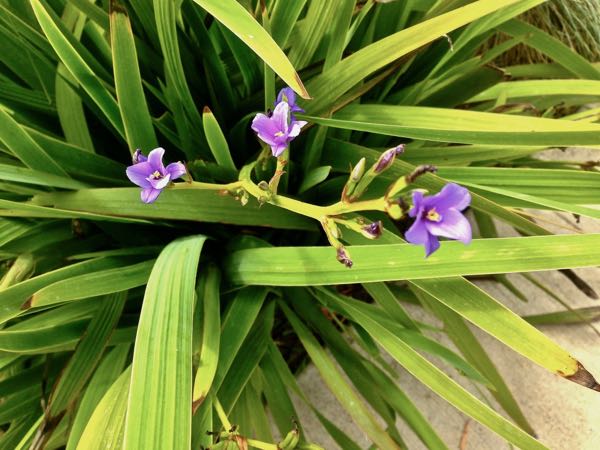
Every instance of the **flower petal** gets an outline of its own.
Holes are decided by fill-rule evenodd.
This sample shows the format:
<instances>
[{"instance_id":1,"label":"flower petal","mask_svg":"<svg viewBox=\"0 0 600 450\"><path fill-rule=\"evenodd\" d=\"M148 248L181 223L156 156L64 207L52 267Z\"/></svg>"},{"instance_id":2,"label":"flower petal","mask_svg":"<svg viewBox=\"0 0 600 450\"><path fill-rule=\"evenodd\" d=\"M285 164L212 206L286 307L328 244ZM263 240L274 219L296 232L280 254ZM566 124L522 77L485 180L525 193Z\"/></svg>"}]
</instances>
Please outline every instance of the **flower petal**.
<instances>
[{"instance_id":1,"label":"flower petal","mask_svg":"<svg viewBox=\"0 0 600 450\"><path fill-rule=\"evenodd\" d=\"M290 106L291 107L295 106L296 100L296 95L294 91L289 87L287 87L280 90L277 96L277 100L275 106L279 103L283 101L287 102Z\"/></svg>"},{"instance_id":2,"label":"flower petal","mask_svg":"<svg viewBox=\"0 0 600 450\"><path fill-rule=\"evenodd\" d=\"M413 207L409 210L409 216L415 218L413 217L417 217L420 214L423 209L423 193L420 191L413 191L412 198L413 203Z\"/></svg>"},{"instance_id":3,"label":"flower petal","mask_svg":"<svg viewBox=\"0 0 600 450\"><path fill-rule=\"evenodd\" d=\"M432 234L458 240L466 244L470 244L472 237L472 232L470 223L463 214L455 209L451 209L445 210L442 216L442 220L439 222L426 221L426 229Z\"/></svg>"},{"instance_id":4,"label":"flower petal","mask_svg":"<svg viewBox=\"0 0 600 450\"><path fill-rule=\"evenodd\" d=\"M271 145L271 147L272 153L274 157L278 157L286 150L287 146L284 142L283 144L277 144Z\"/></svg>"},{"instance_id":5,"label":"flower petal","mask_svg":"<svg viewBox=\"0 0 600 450\"><path fill-rule=\"evenodd\" d=\"M150 186L150 182L146 179L152 172L152 168L148 162L143 162L127 167L126 174L130 181L140 187L145 188Z\"/></svg>"},{"instance_id":6,"label":"flower petal","mask_svg":"<svg viewBox=\"0 0 600 450\"><path fill-rule=\"evenodd\" d=\"M302 127L306 125L308 123L305 121L293 121L291 124L291 128L288 135L288 142L290 139L289 138L293 138L299 135L300 132Z\"/></svg>"},{"instance_id":7,"label":"flower petal","mask_svg":"<svg viewBox=\"0 0 600 450\"><path fill-rule=\"evenodd\" d=\"M424 245L426 254L426 258L428 256L439 248L440 244L437 238L429 233L423 219L418 218L408 230L405 234L405 239L412 244Z\"/></svg>"},{"instance_id":8,"label":"flower petal","mask_svg":"<svg viewBox=\"0 0 600 450\"><path fill-rule=\"evenodd\" d=\"M158 171L162 174L166 173L165 172L165 168L162 162L163 157L165 152L164 148L158 147L150 152L148 156L147 161L150 165L154 171Z\"/></svg>"},{"instance_id":9,"label":"flower petal","mask_svg":"<svg viewBox=\"0 0 600 450\"><path fill-rule=\"evenodd\" d=\"M166 166L166 173L170 175L170 179L173 180L177 179L181 177L187 173L185 165L180 162L175 162Z\"/></svg>"},{"instance_id":10,"label":"flower petal","mask_svg":"<svg viewBox=\"0 0 600 450\"><path fill-rule=\"evenodd\" d=\"M272 120L272 118L262 113L258 113L255 117L252 122L251 127L255 132L259 134L268 135L272 136L279 131L276 122Z\"/></svg>"},{"instance_id":11,"label":"flower petal","mask_svg":"<svg viewBox=\"0 0 600 450\"><path fill-rule=\"evenodd\" d=\"M170 174L166 174L165 176L161 178L155 179L150 178L149 181L152 187L152 188L160 190L164 189L168 184L170 181Z\"/></svg>"},{"instance_id":12,"label":"flower petal","mask_svg":"<svg viewBox=\"0 0 600 450\"><path fill-rule=\"evenodd\" d=\"M275 108L271 117L271 120L274 121L277 127L277 131L282 132L286 136L288 135L289 111L289 107L288 103L284 102L280 102Z\"/></svg>"},{"instance_id":13,"label":"flower petal","mask_svg":"<svg viewBox=\"0 0 600 450\"><path fill-rule=\"evenodd\" d=\"M155 201L158 197L162 191L163 190L157 189L155 189L151 187L149 187L141 190L141 198L144 203L151 203Z\"/></svg>"},{"instance_id":14,"label":"flower petal","mask_svg":"<svg viewBox=\"0 0 600 450\"><path fill-rule=\"evenodd\" d=\"M442 213L446 210L452 208L456 210L461 211L468 207L471 201L471 195L467 189L454 183L447 183L439 193L427 199L427 206L435 207L438 212Z\"/></svg>"},{"instance_id":15,"label":"flower petal","mask_svg":"<svg viewBox=\"0 0 600 450\"><path fill-rule=\"evenodd\" d=\"M269 145L275 145L276 135L280 131L277 126L277 123L269 117L261 113L258 113L253 120L251 127L257 134L259 138Z\"/></svg>"}]
</instances>

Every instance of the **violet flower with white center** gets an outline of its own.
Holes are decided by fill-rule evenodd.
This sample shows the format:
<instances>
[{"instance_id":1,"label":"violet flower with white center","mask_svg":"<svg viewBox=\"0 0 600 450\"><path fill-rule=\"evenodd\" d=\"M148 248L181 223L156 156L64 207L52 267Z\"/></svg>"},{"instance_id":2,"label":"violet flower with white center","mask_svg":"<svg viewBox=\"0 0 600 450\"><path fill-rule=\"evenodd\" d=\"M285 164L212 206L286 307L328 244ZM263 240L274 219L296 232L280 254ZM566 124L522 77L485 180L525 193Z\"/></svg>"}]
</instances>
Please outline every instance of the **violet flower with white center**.
<instances>
[{"instance_id":1,"label":"violet flower with white center","mask_svg":"<svg viewBox=\"0 0 600 450\"><path fill-rule=\"evenodd\" d=\"M252 129L257 133L258 137L270 146L272 151L273 156L277 157L281 155L295 137L299 135L302 127L308 123L305 121L300 121L290 120L290 105L286 102L279 102L270 117L261 113L257 114L252 123Z\"/></svg>"},{"instance_id":2,"label":"violet flower with white center","mask_svg":"<svg viewBox=\"0 0 600 450\"><path fill-rule=\"evenodd\" d=\"M413 207L409 212L409 216L417 219L404 235L409 243L424 245L427 257L441 246L437 237L444 237L461 241L465 244L470 244L472 237L471 225L461 212L469 206L471 197L467 189L456 184L448 183L438 194L431 196L423 196L422 192L417 191L413 192Z\"/></svg>"},{"instance_id":3,"label":"violet flower with white center","mask_svg":"<svg viewBox=\"0 0 600 450\"><path fill-rule=\"evenodd\" d=\"M181 177L186 173L186 168L181 162L177 162L164 166L162 160L165 150L159 147L151 151L147 158L138 149L133 156L134 164L126 168L126 173L128 177L133 183L142 188L141 194L141 198L144 203L151 203L155 201L162 191L171 181Z\"/></svg>"},{"instance_id":4,"label":"violet flower with white center","mask_svg":"<svg viewBox=\"0 0 600 450\"><path fill-rule=\"evenodd\" d=\"M274 104L275 108L279 103L284 102L288 103L290 110L290 117L292 121L296 121L295 120L294 112L306 112L301 107L296 104L296 93L289 86L280 90L277 96L276 102Z\"/></svg>"}]
</instances>

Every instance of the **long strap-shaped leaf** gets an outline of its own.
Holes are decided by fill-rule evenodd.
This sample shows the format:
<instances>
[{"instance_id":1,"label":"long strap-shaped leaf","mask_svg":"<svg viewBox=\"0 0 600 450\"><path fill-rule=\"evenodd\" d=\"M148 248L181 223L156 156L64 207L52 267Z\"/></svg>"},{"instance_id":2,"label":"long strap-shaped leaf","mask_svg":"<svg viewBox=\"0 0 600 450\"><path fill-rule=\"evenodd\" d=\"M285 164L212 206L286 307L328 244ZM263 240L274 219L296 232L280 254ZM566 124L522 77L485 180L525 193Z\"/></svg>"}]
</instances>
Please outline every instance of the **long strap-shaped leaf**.
<instances>
[{"instance_id":1,"label":"long strap-shaped leaf","mask_svg":"<svg viewBox=\"0 0 600 450\"><path fill-rule=\"evenodd\" d=\"M131 25L126 10L115 1L111 1L110 26L114 76L118 102L129 147L132 154L138 147L147 151L158 146L151 118L143 91L138 64L138 60Z\"/></svg>"},{"instance_id":2,"label":"long strap-shaped leaf","mask_svg":"<svg viewBox=\"0 0 600 450\"><path fill-rule=\"evenodd\" d=\"M126 398L130 388L130 373L131 368L129 366L111 386L101 399L89 420L85 428L77 446L77 450L119 450L123 448L123 425L127 407Z\"/></svg>"},{"instance_id":3,"label":"long strap-shaped leaf","mask_svg":"<svg viewBox=\"0 0 600 450\"><path fill-rule=\"evenodd\" d=\"M350 271L335 260L335 251L329 247L295 247L247 249L236 252L232 255L227 266L231 278L236 284L296 286L357 283L471 275L520 272L594 266L600 265L600 234L589 234L488 239L476 239L467 248L458 242L444 242L438 252L426 259L422 247L406 244L352 246L349 250L355 264Z\"/></svg>"},{"instance_id":4,"label":"long strap-shaped leaf","mask_svg":"<svg viewBox=\"0 0 600 450\"><path fill-rule=\"evenodd\" d=\"M344 309L397 361L418 379L443 398L459 409L475 419L510 442L523 449L543 449L547 448L476 398L428 361L390 331L367 314L360 308L358 302L348 301L343 303Z\"/></svg>"},{"instance_id":5,"label":"long strap-shaped leaf","mask_svg":"<svg viewBox=\"0 0 600 450\"><path fill-rule=\"evenodd\" d=\"M351 105L336 114L333 119L311 117L309 121L336 128L349 129L394 136L443 142L481 144L543 145L548 146L593 145L597 144L600 125L596 124L544 118L518 116L483 112L414 106L373 105Z\"/></svg>"},{"instance_id":6,"label":"long strap-shaped leaf","mask_svg":"<svg viewBox=\"0 0 600 450\"><path fill-rule=\"evenodd\" d=\"M34 141L26 132L20 124L7 113L4 109L0 107L0 141L20 160L29 168L63 177L68 177L65 171L47 154L45 150Z\"/></svg>"},{"instance_id":7,"label":"long strap-shaped leaf","mask_svg":"<svg viewBox=\"0 0 600 450\"><path fill-rule=\"evenodd\" d=\"M480 0L398 32L365 47L334 65L331 69L312 79L308 86L315 100L308 105L308 112L321 112L329 107L342 95L355 85L383 67L414 50L437 39L454 30L503 7L523 0Z\"/></svg>"},{"instance_id":8,"label":"long strap-shaped leaf","mask_svg":"<svg viewBox=\"0 0 600 450\"><path fill-rule=\"evenodd\" d=\"M51 15L47 9L48 7L39 0L32 0L31 5L38 21L47 38L63 63L81 85L102 111L113 126L119 133L122 137L124 134L123 125L116 101L104 86L97 76L77 51L63 34Z\"/></svg>"},{"instance_id":9,"label":"long strap-shaped leaf","mask_svg":"<svg viewBox=\"0 0 600 450\"><path fill-rule=\"evenodd\" d=\"M152 271L145 293L136 340L132 367L131 384L125 428L124 449L129 450L159 450L168 449L179 450L189 449L191 444L192 394L192 328L196 274L201 249L206 238L202 236L193 236L174 241L162 251Z\"/></svg>"},{"instance_id":10,"label":"long strap-shaped leaf","mask_svg":"<svg viewBox=\"0 0 600 450\"><path fill-rule=\"evenodd\" d=\"M242 5L235 0L193 0L199 5L206 10L243 41L247 45L268 65L295 91L304 98L310 98L303 84L291 63L270 35L259 24Z\"/></svg>"},{"instance_id":11,"label":"long strap-shaped leaf","mask_svg":"<svg viewBox=\"0 0 600 450\"><path fill-rule=\"evenodd\" d=\"M119 292L100 299L103 303L95 315L85 333L82 337L74 354L62 373L52 393L47 411L50 417L55 417L65 409L75 400L89 378L93 374L121 314L126 300L126 292Z\"/></svg>"}]
</instances>

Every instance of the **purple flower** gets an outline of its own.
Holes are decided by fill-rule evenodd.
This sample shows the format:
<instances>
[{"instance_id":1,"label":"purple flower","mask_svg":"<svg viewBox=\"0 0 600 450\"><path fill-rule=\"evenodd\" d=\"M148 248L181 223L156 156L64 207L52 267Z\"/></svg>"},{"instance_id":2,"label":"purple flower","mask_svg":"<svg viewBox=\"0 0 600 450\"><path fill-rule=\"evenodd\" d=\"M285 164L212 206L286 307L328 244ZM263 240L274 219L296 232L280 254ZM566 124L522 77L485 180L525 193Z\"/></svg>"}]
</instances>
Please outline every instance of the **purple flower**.
<instances>
[{"instance_id":1,"label":"purple flower","mask_svg":"<svg viewBox=\"0 0 600 450\"><path fill-rule=\"evenodd\" d=\"M288 103L290 110L290 116L292 121L296 120L294 114L296 112L306 112L301 107L296 104L296 94L289 86L280 90L277 96L276 102L274 104L275 108L279 103L284 102Z\"/></svg>"},{"instance_id":2,"label":"purple flower","mask_svg":"<svg viewBox=\"0 0 600 450\"><path fill-rule=\"evenodd\" d=\"M288 147L289 143L300 133L301 129L308 122L300 121L290 120L290 107L287 102L279 102L270 117L261 113L257 114L252 123L252 129L257 133L259 138L270 146L274 157L278 157Z\"/></svg>"},{"instance_id":3,"label":"purple flower","mask_svg":"<svg viewBox=\"0 0 600 450\"><path fill-rule=\"evenodd\" d=\"M431 196L425 196L419 191L413 192L413 206L408 215L416 219L405 235L406 240L411 243L424 245L426 252L427 257L439 248L440 244L437 237L440 236L458 240L468 245L471 241L472 235L471 227L468 221L461 212L470 205L471 197L467 189L456 184L448 183L438 194Z\"/></svg>"},{"instance_id":4,"label":"purple flower","mask_svg":"<svg viewBox=\"0 0 600 450\"><path fill-rule=\"evenodd\" d=\"M186 173L186 168L181 162L177 162L164 166L162 160L165 150L159 147L151 151L147 158L142 154L140 150L136 151L133 157L134 164L126 168L126 173L130 181L142 188L141 194L141 198L144 203L151 203L155 201L161 192L171 181L181 177Z\"/></svg>"}]
</instances>

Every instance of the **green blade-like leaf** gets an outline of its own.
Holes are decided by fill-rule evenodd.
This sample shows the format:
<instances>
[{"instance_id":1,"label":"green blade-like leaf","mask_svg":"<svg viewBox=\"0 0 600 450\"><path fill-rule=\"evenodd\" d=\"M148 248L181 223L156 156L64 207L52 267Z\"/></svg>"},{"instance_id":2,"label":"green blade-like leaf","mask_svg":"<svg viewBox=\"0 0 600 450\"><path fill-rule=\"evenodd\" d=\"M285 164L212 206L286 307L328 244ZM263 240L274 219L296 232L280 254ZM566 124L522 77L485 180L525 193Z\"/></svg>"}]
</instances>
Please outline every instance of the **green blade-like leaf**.
<instances>
[{"instance_id":1,"label":"green blade-like leaf","mask_svg":"<svg viewBox=\"0 0 600 450\"><path fill-rule=\"evenodd\" d=\"M77 445L77 450L118 450L123 448L124 430L127 407L127 399L130 389L131 368L127 368L112 385L100 401L94 411Z\"/></svg>"},{"instance_id":2,"label":"green blade-like leaf","mask_svg":"<svg viewBox=\"0 0 600 450\"><path fill-rule=\"evenodd\" d=\"M73 264L50 271L44 273L14 285L0 292L0 323L4 323L11 318L18 316L22 312L21 306L37 291L53 283L93 271L114 268L123 266L123 262L115 258L99 258Z\"/></svg>"},{"instance_id":3,"label":"green blade-like leaf","mask_svg":"<svg viewBox=\"0 0 600 450\"><path fill-rule=\"evenodd\" d=\"M379 425L370 411L348 382L344 378L327 353L308 329L284 303L279 303L312 361L319 371L320 375L339 401L357 424L369 437L379 449L398 449L399 447Z\"/></svg>"},{"instance_id":4,"label":"green blade-like leaf","mask_svg":"<svg viewBox=\"0 0 600 450\"><path fill-rule=\"evenodd\" d=\"M56 111L66 140L79 146L89 152L94 152L94 147L84 110L82 99L76 89L77 81L61 61L59 62L56 73L55 83ZM85 23L81 13L74 5L66 4L62 16L62 20L69 29L73 30L73 37L80 40ZM50 46L50 54L53 56L52 48Z\"/></svg>"},{"instance_id":5,"label":"green blade-like leaf","mask_svg":"<svg viewBox=\"0 0 600 450\"><path fill-rule=\"evenodd\" d=\"M283 52L271 37L249 13L244 7L235 0L193 0L235 34L259 56L284 81L303 98L310 98L296 71Z\"/></svg>"},{"instance_id":6,"label":"green blade-like leaf","mask_svg":"<svg viewBox=\"0 0 600 450\"><path fill-rule=\"evenodd\" d=\"M581 96L589 98L590 103L596 101L600 98L600 81L596 80L576 80L533 80L515 81L499 83L472 97L468 101L469 103L496 100L499 96L504 96L508 99L518 99L552 96L566 97L571 96Z\"/></svg>"},{"instance_id":7,"label":"green blade-like leaf","mask_svg":"<svg viewBox=\"0 0 600 450\"><path fill-rule=\"evenodd\" d=\"M139 71L137 54L130 22L126 10L115 1L111 1L110 30L116 93L127 140L131 154L137 149L151 150L158 146L152 122L144 94Z\"/></svg>"},{"instance_id":8,"label":"green blade-like leaf","mask_svg":"<svg viewBox=\"0 0 600 450\"><path fill-rule=\"evenodd\" d=\"M524 415L509 389L492 361L473 333L459 315L438 301L436 301L429 295L422 293L418 296L443 322L446 333L469 362L480 371L493 386L489 391L503 408L518 425L530 434L535 435L534 431ZM457 282L455 287L459 287Z\"/></svg>"},{"instance_id":9,"label":"green blade-like leaf","mask_svg":"<svg viewBox=\"0 0 600 450\"><path fill-rule=\"evenodd\" d=\"M264 309L258 317L252 329L248 334L231 365L231 370L229 370L220 387L217 394L225 411L230 414L232 409L242 394L243 390L247 389L247 384L267 349L268 344L271 340L270 336L272 332L274 315L274 308L275 304L272 302L264 307Z\"/></svg>"},{"instance_id":10,"label":"green blade-like leaf","mask_svg":"<svg viewBox=\"0 0 600 450\"><path fill-rule=\"evenodd\" d=\"M146 290L136 337L131 376L131 390L128 402L124 442L124 449L182 449L191 447L192 391L192 327L195 281L200 253L205 240L205 236L192 236L174 241L161 252L152 271Z\"/></svg>"},{"instance_id":11,"label":"green blade-like leaf","mask_svg":"<svg viewBox=\"0 0 600 450\"><path fill-rule=\"evenodd\" d=\"M218 165L234 170L237 170L231 156L230 150L224 135L214 115L208 107L205 107L203 111L202 120L205 134L211 151Z\"/></svg>"},{"instance_id":12,"label":"green blade-like leaf","mask_svg":"<svg viewBox=\"0 0 600 450\"><path fill-rule=\"evenodd\" d=\"M53 174L59 176L68 177L64 169L60 166L48 155L44 149L40 146L30 137L19 123L0 106L0 139L13 154L27 166L32 169Z\"/></svg>"},{"instance_id":13,"label":"green blade-like leaf","mask_svg":"<svg viewBox=\"0 0 600 450\"><path fill-rule=\"evenodd\" d=\"M102 361L95 372L89 383L78 407L69 435L66 447L66 450L75 450L84 430L91 418L94 411L107 391L117 379L124 369L129 350L129 345L120 345L111 350Z\"/></svg>"},{"instance_id":14,"label":"green blade-like leaf","mask_svg":"<svg viewBox=\"0 0 600 450\"><path fill-rule=\"evenodd\" d=\"M456 29L501 8L522 1L520 0L505 0L501 2L493 0L479 0L468 5L405 29L364 47L350 56L342 60L320 75L312 79L308 86L315 100L307 106L307 112L312 113L319 113L331 106L347 91L381 68L420 47L439 38Z\"/></svg>"},{"instance_id":15,"label":"green blade-like leaf","mask_svg":"<svg viewBox=\"0 0 600 450\"><path fill-rule=\"evenodd\" d=\"M600 242L600 234L540 236L534 237L487 239L476 239L467 247L456 241L443 243L440 250L425 260L422 247L406 244L353 246L348 249L354 263L352 271L336 261L334 248L329 247L304 247L260 248L241 250L232 254L227 265L229 275L236 284L256 284L293 286L352 283L456 276L521 272L600 265L600 253L596 250Z\"/></svg>"},{"instance_id":16,"label":"green blade-like leaf","mask_svg":"<svg viewBox=\"0 0 600 450\"><path fill-rule=\"evenodd\" d=\"M56 417L76 399L96 367L121 314L126 300L126 292L121 292L102 299L103 303L92 320L72 357L62 373L51 394L47 411L50 417Z\"/></svg>"},{"instance_id":17,"label":"green blade-like leaf","mask_svg":"<svg viewBox=\"0 0 600 450\"><path fill-rule=\"evenodd\" d=\"M382 105L350 105L331 118L307 117L309 121L336 128L349 129L394 136L443 142L481 144L511 144L518 145L571 146L597 144L600 125L592 123L587 123L481 112L425 107Z\"/></svg>"},{"instance_id":18,"label":"green blade-like leaf","mask_svg":"<svg viewBox=\"0 0 600 450\"><path fill-rule=\"evenodd\" d=\"M261 205L252 199L244 207L231 195L223 195L218 191L208 191L189 188L182 183L175 189L166 189L157 201L151 205L142 203L139 199L139 189L134 188L81 190L69 196L62 193L54 193L36 197L33 202L43 205L51 205L55 208L119 216L159 219L182 220L250 225L289 229L316 229L315 224L306 218L267 204Z\"/></svg>"},{"instance_id":19,"label":"green blade-like leaf","mask_svg":"<svg viewBox=\"0 0 600 450\"><path fill-rule=\"evenodd\" d=\"M61 176L49 173L11 165L4 164L0 164L0 178L4 180L37 185L69 189L80 189L90 186L85 183Z\"/></svg>"},{"instance_id":20,"label":"green blade-like leaf","mask_svg":"<svg viewBox=\"0 0 600 450\"><path fill-rule=\"evenodd\" d=\"M155 261L151 260L132 265L94 272L89 272L85 274L59 281L43 288L35 293L28 301L27 307L37 307L44 306L108 294L125 291L145 284Z\"/></svg>"},{"instance_id":21,"label":"green blade-like leaf","mask_svg":"<svg viewBox=\"0 0 600 450\"><path fill-rule=\"evenodd\" d=\"M223 321L221 329L221 334L219 358L217 365L217 369L213 383L213 388L216 392L221 386L230 369L235 358L238 353L257 318L267 295L267 290L263 287L249 287L239 291L227 312Z\"/></svg>"},{"instance_id":22,"label":"green blade-like leaf","mask_svg":"<svg viewBox=\"0 0 600 450\"><path fill-rule=\"evenodd\" d=\"M116 101L104 86L98 77L83 59L71 45L55 22L43 3L39 0L32 0L31 5L35 14L39 24L51 44L63 63L83 88L95 102L111 124L120 135L124 137L124 130L118 106Z\"/></svg>"},{"instance_id":23,"label":"green blade-like leaf","mask_svg":"<svg viewBox=\"0 0 600 450\"><path fill-rule=\"evenodd\" d=\"M423 383L454 406L475 419L510 442L523 449L546 449L545 446L501 416L460 386L443 372L417 353L400 339L359 308L355 302L346 301L343 306L357 322L361 324L377 342L389 352L391 356Z\"/></svg>"},{"instance_id":24,"label":"green blade-like leaf","mask_svg":"<svg viewBox=\"0 0 600 450\"><path fill-rule=\"evenodd\" d=\"M534 26L519 20L514 19L502 24L498 29L512 36L524 36L524 42L528 45L545 54L568 71L577 76L584 79L600 80L600 71L584 58L558 39L554 37Z\"/></svg>"},{"instance_id":25,"label":"green blade-like leaf","mask_svg":"<svg viewBox=\"0 0 600 450\"><path fill-rule=\"evenodd\" d=\"M572 324L587 323L598 320L600 317L600 307L594 306L592 307L582 308L565 311L561 311L549 313L524 316L523 319L529 323L536 326L543 325L551 325Z\"/></svg>"},{"instance_id":26,"label":"green blade-like leaf","mask_svg":"<svg viewBox=\"0 0 600 450\"><path fill-rule=\"evenodd\" d=\"M220 296L219 291L220 279L220 272L216 266L211 265L202 275L198 292L199 302L202 302L201 313L202 311L202 338L200 352L200 358L194 382L192 398L194 413L205 399L212 384L217 368L219 356L221 319L220 314ZM199 304L196 308L200 308Z\"/></svg>"}]
</instances>

